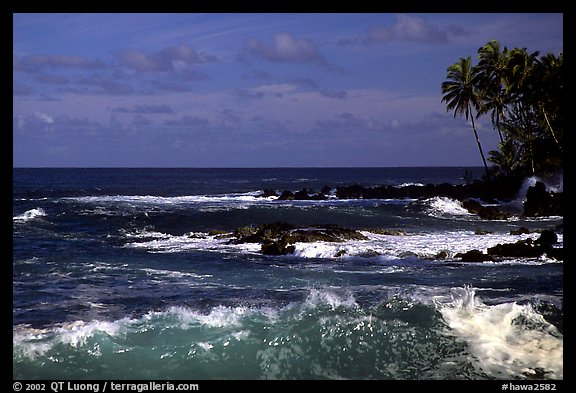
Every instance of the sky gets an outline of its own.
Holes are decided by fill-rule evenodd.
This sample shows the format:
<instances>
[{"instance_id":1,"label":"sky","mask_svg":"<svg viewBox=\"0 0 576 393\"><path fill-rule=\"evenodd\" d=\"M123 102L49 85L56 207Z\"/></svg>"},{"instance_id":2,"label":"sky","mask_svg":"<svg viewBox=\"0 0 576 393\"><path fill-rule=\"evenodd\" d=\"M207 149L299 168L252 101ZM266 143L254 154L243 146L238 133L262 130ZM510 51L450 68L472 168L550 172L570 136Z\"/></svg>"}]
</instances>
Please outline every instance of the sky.
<instances>
[{"instance_id":1,"label":"sky","mask_svg":"<svg viewBox=\"0 0 576 393\"><path fill-rule=\"evenodd\" d=\"M518 47L557 55L563 51L563 15L550 13L426 13L422 14L354 13L256 13L160 14L156 13L116 14L13 14L13 167L384 167L407 166L482 166L470 122L447 111L440 92L447 68L461 57L471 56L476 61L478 49L493 38L509 48ZM498 136L487 115L475 121L485 153L497 148Z\"/></svg>"}]
</instances>

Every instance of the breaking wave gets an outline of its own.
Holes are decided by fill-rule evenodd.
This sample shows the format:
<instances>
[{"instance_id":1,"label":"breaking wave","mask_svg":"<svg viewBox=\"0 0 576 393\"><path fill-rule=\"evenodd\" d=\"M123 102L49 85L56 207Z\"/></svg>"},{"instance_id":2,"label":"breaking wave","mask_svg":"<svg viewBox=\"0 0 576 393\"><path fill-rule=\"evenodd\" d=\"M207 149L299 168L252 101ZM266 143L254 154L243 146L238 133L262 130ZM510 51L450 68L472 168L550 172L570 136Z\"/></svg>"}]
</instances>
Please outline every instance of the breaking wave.
<instances>
[{"instance_id":1,"label":"breaking wave","mask_svg":"<svg viewBox=\"0 0 576 393\"><path fill-rule=\"evenodd\" d=\"M21 223L36 219L36 218L43 217L47 216L46 212L41 208L33 208L35 209L28 210L25 212L17 216L13 216L13 222L17 222Z\"/></svg>"},{"instance_id":2,"label":"breaking wave","mask_svg":"<svg viewBox=\"0 0 576 393\"><path fill-rule=\"evenodd\" d=\"M308 290L303 300L282 307L216 306L205 313L181 306L112 321L73 321L41 328L19 325L14 327L13 345L14 378L83 378L290 379L391 379L512 378L563 377L563 336L530 306L510 303L487 306L475 297L474 290L457 288L434 296L404 293L387 296L375 305L361 306L353 294L347 292L313 288ZM89 376L79 364L92 363Z\"/></svg>"},{"instance_id":3,"label":"breaking wave","mask_svg":"<svg viewBox=\"0 0 576 393\"><path fill-rule=\"evenodd\" d=\"M370 258L383 261L392 261L411 257L430 259L443 251L449 259L458 253L462 253L475 249L485 252L489 248L501 243L512 243L522 240L531 239L536 240L540 234L536 233L515 235L498 233L490 233L483 235L478 235L473 231L457 231L420 233L400 235L386 235L373 233L366 231L360 231L368 240L352 240L340 242L325 242L295 243L295 252L290 256L308 259L325 259ZM129 242L125 242L124 247L145 250L152 253L172 253L198 251L205 251L229 254L260 254L261 245L257 243L234 244L229 241L234 238L199 232L174 235L153 231L144 230L135 232L122 231L122 237ZM549 263L558 261L542 257L536 260L513 260L512 263ZM558 235L559 244L563 245L563 234Z\"/></svg>"}]
</instances>

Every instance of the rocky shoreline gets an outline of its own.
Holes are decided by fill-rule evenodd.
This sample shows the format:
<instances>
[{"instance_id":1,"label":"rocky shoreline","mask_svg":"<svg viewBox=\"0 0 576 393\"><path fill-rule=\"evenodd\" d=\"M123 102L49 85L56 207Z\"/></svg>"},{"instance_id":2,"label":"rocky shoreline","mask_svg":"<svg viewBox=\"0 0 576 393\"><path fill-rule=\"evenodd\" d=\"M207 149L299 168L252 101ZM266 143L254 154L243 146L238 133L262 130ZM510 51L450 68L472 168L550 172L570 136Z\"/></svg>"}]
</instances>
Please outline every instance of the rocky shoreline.
<instances>
[{"instance_id":1,"label":"rocky shoreline","mask_svg":"<svg viewBox=\"0 0 576 393\"><path fill-rule=\"evenodd\" d=\"M544 255L557 260L563 260L563 248L555 248L554 246L558 241L556 233L551 230L542 230L539 239L534 241L530 238L512 243L497 244L496 246L488 248L486 253L474 249L463 253L456 254L455 257L460 259L463 262L475 262L496 261L503 260L507 258L538 258Z\"/></svg>"},{"instance_id":2,"label":"rocky shoreline","mask_svg":"<svg viewBox=\"0 0 576 393\"><path fill-rule=\"evenodd\" d=\"M298 242L304 243L319 242L342 242L350 240L367 240L366 236L356 230L347 228L332 224L324 225L314 225L303 227L299 227L283 222L275 222L277 223L264 224L257 226L253 226L241 227L229 233L220 233L219 236L224 237L230 237L230 244L257 243L261 243L261 254L270 255L284 255L294 253L295 249L294 244Z\"/></svg>"},{"instance_id":3,"label":"rocky shoreline","mask_svg":"<svg viewBox=\"0 0 576 393\"><path fill-rule=\"evenodd\" d=\"M225 239L231 244L257 243L261 245L260 252L264 255L289 255L295 252L295 243L302 243L325 242L337 243L355 240L369 240L362 232L368 232L381 235L394 236L409 236L405 231L398 229L373 228L369 229L352 229L332 224L297 226L283 222L277 222L261 225L240 227L231 232L217 231L211 231L209 235ZM558 260L563 260L563 248L554 246L558 243L558 236L554 231L547 229L536 232L541 234L535 241L530 238L512 243L504 243L488 248L486 253L475 249L454 255L453 259L463 262L473 262L500 261L512 258L538 258L544 256ZM526 228L521 227L511 231L511 234L526 234L531 232ZM441 252L432 259L439 260L447 260L449 255L445 252ZM337 258L343 256L346 252L340 252L333 256ZM480 231L476 234L481 237L484 233Z\"/></svg>"},{"instance_id":4,"label":"rocky shoreline","mask_svg":"<svg viewBox=\"0 0 576 393\"><path fill-rule=\"evenodd\" d=\"M503 211L496 206L503 202L510 202L516 198L521 183L507 178L489 181L477 181L470 184L460 185L444 184L410 185L399 187L389 186L367 187L357 185L338 187L334 194L329 186L323 187L320 192L303 189L297 192L285 190L279 194L275 191L266 189L259 196L265 198L275 198L280 201L291 200L326 200L330 198L345 199L424 199L436 197L445 197L458 200L467 211L485 220L505 220L511 217L511 213ZM327 242L345 242L351 240L368 240L361 231L394 236L406 235L405 231L390 229L371 229L357 230L329 224L300 227L285 222L277 222L256 226L242 227L230 232L214 231L210 234L229 239L230 244L255 243L261 244L261 253L265 255L289 255L295 252L295 243ZM530 238L512 243L498 244L484 252L477 250L456 254L454 258L463 262L501 261L510 258L538 258L544 256L558 260L563 260L563 248L556 247L558 237L554 231L546 229L540 231L540 236L536 241ZM537 182L527 189L526 199L523 203L522 217L563 216L563 193L549 192L543 182ZM526 228L521 227L510 234L522 234L531 232ZM448 256L444 251L434 257L435 260L445 260ZM480 230L476 234L481 235L485 233ZM343 253L334 256L341 257Z\"/></svg>"},{"instance_id":5,"label":"rocky shoreline","mask_svg":"<svg viewBox=\"0 0 576 393\"><path fill-rule=\"evenodd\" d=\"M446 197L460 201L465 209L483 219L490 220L501 220L509 218L513 215L502 210L495 206L502 202L509 202L515 199L522 183L514 179L503 178L489 181L477 181L470 184L456 185L445 183L441 184L409 185L401 187L387 185L374 187L366 187L358 185L337 187L334 196L338 199L424 199L436 197ZM544 183L539 181L527 189L522 215L526 217L563 216L563 192L558 193L547 191ZM319 193L305 188L296 192L285 190L279 194L275 190L265 189L259 197L276 197L278 201L291 200L327 200L331 191L330 187L324 186Z\"/></svg>"}]
</instances>

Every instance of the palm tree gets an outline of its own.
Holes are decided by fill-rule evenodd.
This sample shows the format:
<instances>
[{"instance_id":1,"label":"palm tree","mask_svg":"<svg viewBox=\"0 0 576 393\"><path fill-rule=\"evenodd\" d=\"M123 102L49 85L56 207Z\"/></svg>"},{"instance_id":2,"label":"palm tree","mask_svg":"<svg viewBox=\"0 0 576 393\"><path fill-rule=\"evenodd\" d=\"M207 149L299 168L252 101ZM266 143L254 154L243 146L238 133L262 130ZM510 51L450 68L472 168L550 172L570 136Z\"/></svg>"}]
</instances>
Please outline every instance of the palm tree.
<instances>
[{"instance_id":1,"label":"palm tree","mask_svg":"<svg viewBox=\"0 0 576 393\"><path fill-rule=\"evenodd\" d=\"M507 94L510 94L513 100L518 101L524 100L532 88L533 78L534 73L533 72L535 66L538 62L539 51L529 54L526 48L515 48L509 52L508 63L505 77L507 81L506 90Z\"/></svg>"},{"instance_id":2,"label":"palm tree","mask_svg":"<svg viewBox=\"0 0 576 393\"><path fill-rule=\"evenodd\" d=\"M483 104L478 113L478 116L490 112L493 126L498 130L500 141L503 144L504 140L502 133L502 123L505 122L506 115L505 114L510 100L505 91L507 66L508 60L508 50L505 46L501 51L499 42L496 40L492 40L478 50L479 63L476 67Z\"/></svg>"},{"instance_id":3,"label":"palm tree","mask_svg":"<svg viewBox=\"0 0 576 393\"><path fill-rule=\"evenodd\" d=\"M446 102L447 110L454 110L454 118L457 115L464 115L467 121L470 117L476 141L485 169L488 176L488 167L486 161L478 135L474 120L473 109L477 111L481 106L481 99L477 87L477 76L474 68L471 64L471 56L466 58L461 58L447 69L447 81L442 83L442 94L443 92L442 102Z\"/></svg>"},{"instance_id":4,"label":"palm tree","mask_svg":"<svg viewBox=\"0 0 576 393\"><path fill-rule=\"evenodd\" d=\"M530 76L531 82L529 91L525 92L527 100L536 108L538 112L543 118L546 126L558 148L562 151L562 146L558 136L552 125L555 115L560 117L561 107L561 97L563 97L563 55L556 57L552 54L548 54L536 60L532 68Z\"/></svg>"},{"instance_id":5,"label":"palm tree","mask_svg":"<svg viewBox=\"0 0 576 393\"><path fill-rule=\"evenodd\" d=\"M508 82L506 89L514 103L513 109L522 125L523 142L530 165L532 175L534 175L536 170L535 152L536 142L537 126L534 121L535 117L535 107L531 102L534 95L534 68L538 61L539 52L528 53L527 48L515 48L510 52L506 77Z\"/></svg>"}]
</instances>

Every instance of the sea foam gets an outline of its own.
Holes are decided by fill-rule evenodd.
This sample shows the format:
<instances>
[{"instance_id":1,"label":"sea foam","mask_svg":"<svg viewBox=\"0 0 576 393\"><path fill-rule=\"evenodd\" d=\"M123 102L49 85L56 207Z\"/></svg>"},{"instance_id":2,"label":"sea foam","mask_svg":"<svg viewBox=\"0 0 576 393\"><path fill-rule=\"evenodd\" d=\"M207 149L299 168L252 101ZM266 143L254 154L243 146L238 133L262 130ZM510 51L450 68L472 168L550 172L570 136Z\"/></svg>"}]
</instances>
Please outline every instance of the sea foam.
<instances>
[{"instance_id":1,"label":"sea foam","mask_svg":"<svg viewBox=\"0 0 576 393\"><path fill-rule=\"evenodd\" d=\"M388 296L384 291L380 302L371 306L360 306L355 293L329 288L309 288L301 294L302 300L278 307L241 305L235 306L216 306L205 312L182 306L173 306L160 311L150 311L138 317L128 317L112 321L68 322L37 329L24 325L15 326L13 332L14 362L53 377L59 375L86 376L76 365L79 358L87 358L92 363L101 365L99 377L187 376L211 378L253 378L257 379L318 378L368 378L423 379L438 377L452 378L465 372L478 378L529 378L541 373L550 378L562 378L562 335L530 307L511 303L488 306L474 297L474 291L469 288L453 292L452 300L445 289L421 291L404 286L393 290ZM477 371L470 374L470 365Z\"/></svg>"},{"instance_id":2,"label":"sea foam","mask_svg":"<svg viewBox=\"0 0 576 393\"><path fill-rule=\"evenodd\" d=\"M514 243L520 240L530 239L535 240L540 236L536 233L515 235L498 233L491 233L484 235L478 235L473 231L467 231L451 231L409 234L402 236L375 234L367 231L361 231L367 240L352 240L340 242L323 242L295 243L295 252L286 257L296 257L306 259L335 259L366 258L384 262L395 261L408 258L434 258L439 252L445 252L449 259L460 253L464 253L470 250L475 249L485 252L490 248L502 243ZM206 251L227 254L235 254L260 255L261 243L231 244L227 238L221 238L198 232L181 235L173 235L153 231L143 230L139 232L124 232L123 234L129 241L123 247L142 249L152 253L172 253L198 251ZM557 261L541 258L534 260L525 260L515 259L504 263L539 264ZM563 243L563 235L559 233L558 238L560 247Z\"/></svg>"},{"instance_id":3,"label":"sea foam","mask_svg":"<svg viewBox=\"0 0 576 393\"><path fill-rule=\"evenodd\" d=\"M454 199L449 198L445 197L434 197L427 200L428 206L428 214L435 217L440 218L444 218L446 217L453 218L453 216L466 216L468 217L473 216L468 210L464 208L460 202Z\"/></svg>"},{"instance_id":4,"label":"sea foam","mask_svg":"<svg viewBox=\"0 0 576 393\"><path fill-rule=\"evenodd\" d=\"M505 303L489 306L476 298L474 288L464 288L454 301L439 307L441 314L450 327L453 334L467 343L471 352L479 361L479 366L483 372L494 377L505 378L521 375L528 377L563 379L563 337L556 327L549 323L529 305L520 305L514 302Z\"/></svg>"},{"instance_id":5,"label":"sea foam","mask_svg":"<svg viewBox=\"0 0 576 393\"><path fill-rule=\"evenodd\" d=\"M17 216L13 217L13 222L26 222L35 219L39 217L43 217L47 216L46 212L41 208L37 208L29 210L28 210L22 214L21 214Z\"/></svg>"}]
</instances>

